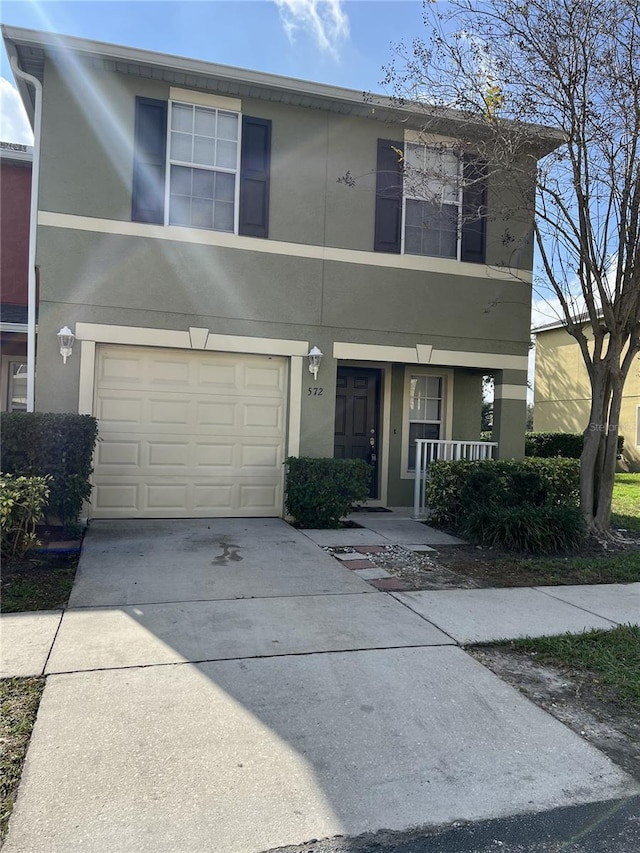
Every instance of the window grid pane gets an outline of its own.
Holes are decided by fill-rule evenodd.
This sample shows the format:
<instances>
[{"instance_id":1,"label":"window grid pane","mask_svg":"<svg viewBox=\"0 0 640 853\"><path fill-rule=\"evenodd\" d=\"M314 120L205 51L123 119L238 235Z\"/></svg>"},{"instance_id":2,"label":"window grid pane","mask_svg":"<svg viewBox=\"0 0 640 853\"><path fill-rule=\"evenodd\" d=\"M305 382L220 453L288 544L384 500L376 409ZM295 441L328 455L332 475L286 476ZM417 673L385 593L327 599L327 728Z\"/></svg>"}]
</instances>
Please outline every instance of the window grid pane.
<instances>
[{"instance_id":1,"label":"window grid pane","mask_svg":"<svg viewBox=\"0 0 640 853\"><path fill-rule=\"evenodd\" d=\"M238 148L239 144L239 114L190 104L172 103L171 120L170 149L169 223L197 228L203 228L234 232Z\"/></svg>"},{"instance_id":2,"label":"window grid pane","mask_svg":"<svg viewBox=\"0 0 640 853\"><path fill-rule=\"evenodd\" d=\"M415 440L420 439L439 440L441 431L442 419L443 377L415 374L410 376L409 397L408 459L407 460L408 470L415 470L416 449Z\"/></svg>"},{"instance_id":3,"label":"window grid pane","mask_svg":"<svg viewBox=\"0 0 640 853\"><path fill-rule=\"evenodd\" d=\"M460 207L461 203L460 190L459 160L455 152L448 150L430 149L423 145L409 143L406 147L404 185L405 206L404 213L404 253L457 259L458 252Z\"/></svg>"}]
</instances>

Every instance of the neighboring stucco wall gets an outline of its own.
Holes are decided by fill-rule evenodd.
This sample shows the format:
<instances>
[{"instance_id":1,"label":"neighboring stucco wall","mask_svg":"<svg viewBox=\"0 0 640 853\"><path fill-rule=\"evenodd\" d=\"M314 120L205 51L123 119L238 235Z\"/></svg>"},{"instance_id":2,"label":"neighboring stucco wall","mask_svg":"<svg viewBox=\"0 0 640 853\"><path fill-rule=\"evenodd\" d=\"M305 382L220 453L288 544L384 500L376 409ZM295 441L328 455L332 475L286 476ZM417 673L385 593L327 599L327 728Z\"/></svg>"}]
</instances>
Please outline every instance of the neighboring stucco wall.
<instances>
[{"instance_id":1,"label":"neighboring stucco wall","mask_svg":"<svg viewBox=\"0 0 640 853\"><path fill-rule=\"evenodd\" d=\"M536 351L534 429L541 432L583 432L588 423L591 397L589 378L578 343L562 328L539 332L536 337ZM624 451L620 467L633 471L640 471L640 353L635 359L627 378L620 420L620 434L624 436Z\"/></svg>"}]
</instances>

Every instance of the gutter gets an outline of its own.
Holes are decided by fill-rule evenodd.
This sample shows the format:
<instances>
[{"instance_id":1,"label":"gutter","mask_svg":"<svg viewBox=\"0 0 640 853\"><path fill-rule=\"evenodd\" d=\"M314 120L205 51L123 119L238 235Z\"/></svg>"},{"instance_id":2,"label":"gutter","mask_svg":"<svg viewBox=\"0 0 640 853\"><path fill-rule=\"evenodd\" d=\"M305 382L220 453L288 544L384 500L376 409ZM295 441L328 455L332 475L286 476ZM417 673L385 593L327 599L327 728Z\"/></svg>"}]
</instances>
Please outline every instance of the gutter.
<instances>
[{"instance_id":1,"label":"gutter","mask_svg":"<svg viewBox=\"0 0 640 853\"><path fill-rule=\"evenodd\" d=\"M11 65L14 75L34 87L35 95L34 122L34 139L31 181L30 216L28 256L28 303L27 326L27 399L26 408L27 412L33 412L35 408L35 359L36 337L36 263L37 223L41 130L42 108L42 86L39 80L21 70L18 65L17 58L14 54L11 58Z\"/></svg>"}]
</instances>

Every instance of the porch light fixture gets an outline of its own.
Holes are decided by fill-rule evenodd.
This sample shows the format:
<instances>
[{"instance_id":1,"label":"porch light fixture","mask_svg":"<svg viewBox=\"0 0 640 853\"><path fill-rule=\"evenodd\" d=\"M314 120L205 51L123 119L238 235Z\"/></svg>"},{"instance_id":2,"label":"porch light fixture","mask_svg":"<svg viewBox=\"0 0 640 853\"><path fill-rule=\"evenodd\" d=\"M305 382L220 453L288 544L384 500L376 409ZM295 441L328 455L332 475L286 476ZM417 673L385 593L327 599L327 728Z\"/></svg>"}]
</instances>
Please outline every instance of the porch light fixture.
<instances>
[{"instance_id":1,"label":"porch light fixture","mask_svg":"<svg viewBox=\"0 0 640 853\"><path fill-rule=\"evenodd\" d=\"M60 345L60 354L63 359L63 363L66 364L67 359L72 353L72 349L75 338L75 334L65 325L57 334Z\"/></svg>"},{"instance_id":2,"label":"porch light fixture","mask_svg":"<svg viewBox=\"0 0 640 853\"><path fill-rule=\"evenodd\" d=\"M317 376L320 364L323 357L323 354L318 347L314 346L308 353L309 363L309 371L314 375L314 381L317 381Z\"/></svg>"}]
</instances>

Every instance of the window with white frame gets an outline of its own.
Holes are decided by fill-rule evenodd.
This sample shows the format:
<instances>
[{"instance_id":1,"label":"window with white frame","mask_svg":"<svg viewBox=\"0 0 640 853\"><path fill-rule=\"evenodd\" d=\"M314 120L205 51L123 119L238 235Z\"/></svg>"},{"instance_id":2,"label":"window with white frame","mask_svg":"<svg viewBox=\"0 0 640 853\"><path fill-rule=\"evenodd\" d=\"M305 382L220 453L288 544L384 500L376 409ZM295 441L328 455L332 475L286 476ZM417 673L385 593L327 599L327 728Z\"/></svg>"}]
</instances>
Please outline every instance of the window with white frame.
<instances>
[{"instance_id":1,"label":"window with white frame","mask_svg":"<svg viewBox=\"0 0 640 853\"><path fill-rule=\"evenodd\" d=\"M457 154L448 148L434 149L420 144L406 143L405 150L403 204L403 243L404 253L448 258L459 259L460 225L462 198L461 163Z\"/></svg>"},{"instance_id":2,"label":"window with white frame","mask_svg":"<svg viewBox=\"0 0 640 853\"><path fill-rule=\"evenodd\" d=\"M416 449L415 440L420 439L440 440L443 420L443 405L444 377L440 376L419 374L411 374L409 378L408 399L408 445L407 470L411 471L415 470Z\"/></svg>"},{"instance_id":3,"label":"window with white frame","mask_svg":"<svg viewBox=\"0 0 640 853\"><path fill-rule=\"evenodd\" d=\"M636 411L636 445L640 448L640 404Z\"/></svg>"},{"instance_id":4,"label":"window with white frame","mask_svg":"<svg viewBox=\"0 0 640 853\"><path fill-rule=\"evenodd\" d=\"M231 232L237 231L238 181L240 150L240 114L227 110L172 101L170 107L168 158L169 178L167 182L169 224Z\"/></svg>"},{"instance_id":5,"label":"window with white frame","mask_svg":"<svg viewBox=\"0 0 640 853\"><path fill-rule=\"evenodd\" d=\"M10 360L8 364L7 408L8 412L21 411L26 411L27 407L27 363L22 360Z\"/></svg>"}]
</instances>

